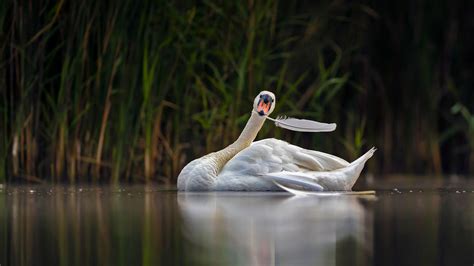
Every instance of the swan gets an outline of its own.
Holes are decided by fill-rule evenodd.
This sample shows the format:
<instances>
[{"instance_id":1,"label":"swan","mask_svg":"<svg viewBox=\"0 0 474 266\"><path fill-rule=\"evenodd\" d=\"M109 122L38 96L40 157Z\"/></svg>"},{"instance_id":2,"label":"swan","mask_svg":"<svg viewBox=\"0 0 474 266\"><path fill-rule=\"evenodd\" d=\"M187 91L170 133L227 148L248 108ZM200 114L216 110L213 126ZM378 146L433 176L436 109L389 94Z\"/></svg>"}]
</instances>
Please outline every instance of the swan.
<instances>
[{"instance_id":1,"label":"swan","mask_svg":"<svg viewBox=\"0 0 474 266\"><path fill-rule=\"evenodd\" d=\"M264 123L268 119L274 121L276 126L296 131L315 132L326 132L335 130L336 125L307 120L281 117L274 119L268 116L275 110L276 98L272 92L262 91L255 98L250 118L237 140L227 147L194 160L187 164L181 171L177 180L177 188L181 191L283 191L289 186L296 186L305 190L316 191L350 191L358 178L367 160L371 158L375 151L374 147L351 163L333 155L317 151L302 148L277 139L271 138L253 142Z\"/></svg>"}]
</instances>

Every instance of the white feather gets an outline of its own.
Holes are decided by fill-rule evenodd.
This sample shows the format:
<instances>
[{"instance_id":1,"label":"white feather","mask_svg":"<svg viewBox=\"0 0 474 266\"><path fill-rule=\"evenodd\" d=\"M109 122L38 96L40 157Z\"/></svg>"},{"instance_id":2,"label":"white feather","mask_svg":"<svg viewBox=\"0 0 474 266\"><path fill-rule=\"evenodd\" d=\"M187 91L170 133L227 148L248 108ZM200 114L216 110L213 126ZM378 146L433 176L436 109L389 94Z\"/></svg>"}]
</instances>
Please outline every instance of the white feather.
<instances>
[{"instance_id":1,"label":"white feather","mask_svg":"<svg viewBox=\"0 0 474 266\"><path fill-rule=\"evenodd\" d=\"M276 126L294 131L305 132L330 132L335 130L337 126L335 123L323 123L311 120L294 118L288 117L280 116L275 119L269 117L266 118L274 121Z\"/></svg>"}]
</instances>

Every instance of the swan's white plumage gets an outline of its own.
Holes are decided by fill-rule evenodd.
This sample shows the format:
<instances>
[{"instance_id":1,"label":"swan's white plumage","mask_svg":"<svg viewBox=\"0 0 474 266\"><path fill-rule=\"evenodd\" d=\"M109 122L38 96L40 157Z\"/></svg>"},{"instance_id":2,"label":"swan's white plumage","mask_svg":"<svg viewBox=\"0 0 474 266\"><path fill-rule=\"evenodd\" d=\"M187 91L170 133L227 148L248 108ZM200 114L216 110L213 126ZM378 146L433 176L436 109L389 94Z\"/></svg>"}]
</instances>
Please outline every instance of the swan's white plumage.
<instances>
[{"instance_id":1,"label":"swan's white plumage","mask_svg":"<svg viewBox=\"0 0 474 266\"><path fill-rule=\"evenodd\" d=\"M247 190L252 191L279 190L281 189L272 182L275 181L289 185L297 185L312 190L350 190L357 179L365 163L373 153L373 151L369 152L370 156L366 154L362 159L350 164L346 161L336 156L321 152L304 149L280 140L271 138L255 142L250 146L240 152L229 161L227 163L217 177L215 190Z\"/></svg>"}]
</instances>

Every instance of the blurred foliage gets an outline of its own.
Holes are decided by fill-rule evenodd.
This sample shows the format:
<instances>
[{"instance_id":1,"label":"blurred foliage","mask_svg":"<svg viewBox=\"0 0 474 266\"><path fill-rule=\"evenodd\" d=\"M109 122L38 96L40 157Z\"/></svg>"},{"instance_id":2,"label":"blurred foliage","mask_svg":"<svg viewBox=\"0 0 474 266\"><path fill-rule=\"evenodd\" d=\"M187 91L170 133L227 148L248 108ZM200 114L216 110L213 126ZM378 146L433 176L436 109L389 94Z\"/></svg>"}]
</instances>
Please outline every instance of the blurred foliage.
<instances>
[{"instance_id":1,"label":"blurred foliage","mask_svg":"<svg viewBox=\"0 0 474 266\"><path fill-rule=\"evenodd\" d=\"M451 107L460 103L470 113L474 105L472 72L474 67L471 35L474 29L473 3L467 1L454 3L425 1L406 2L354 1L143 1L66 1L62 0L10 1L0 7L1 46L0 83L0 180L61 181L155 181L173 183L182 167L191 159L221 148L235 140L250 114L252 100L260 90L267 89L276 92L278 104L274 113L338 123L338 131L330 134L306 134L282 131L270 125L263 128L258 138L278 137L304 147L333 153L351 160L373 145L380 149L369 167L379 173L403 172L416 173L472 173L473 152L472 131Z\"/></svg>"}]
</instances>

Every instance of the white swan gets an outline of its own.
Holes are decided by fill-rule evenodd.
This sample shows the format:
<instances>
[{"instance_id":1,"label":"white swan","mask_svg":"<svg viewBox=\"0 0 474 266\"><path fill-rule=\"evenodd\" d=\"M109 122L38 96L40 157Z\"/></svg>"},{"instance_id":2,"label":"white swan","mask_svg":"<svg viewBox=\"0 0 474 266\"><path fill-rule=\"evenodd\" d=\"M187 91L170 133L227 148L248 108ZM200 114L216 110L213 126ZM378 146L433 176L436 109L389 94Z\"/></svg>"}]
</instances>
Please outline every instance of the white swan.
<instances>
[{"instance_id":1,"label":"white swan","mask_svg":"<svg viewBox=\"0 0 474 266\"><path fill-rule=\"evenodd\" d=\"M241 134L235 142L222 150L214 152L192 161L184 167L178 177L177 186L179 190L196 191L223 190L268 191L283 190L274 182L288 186L298 186L308 190L323 191L351 190L364 166L365 162L374 154L374 147L351 164L336 156L316 151L304 149L273 138L263 140L252 143L266 119L274 120L277 126L299 131L320 132L335 130L335 124L327 124L307 120L289 119L272 119L267 116L275 109L275 97L273 93L263 90L255 99L252 114Z\"/></svg>"}]
</instances>

